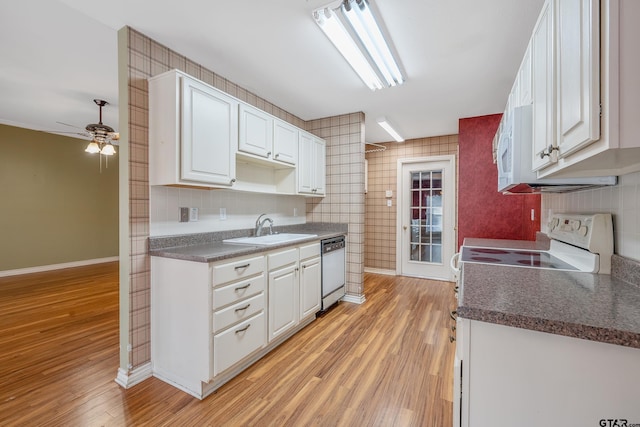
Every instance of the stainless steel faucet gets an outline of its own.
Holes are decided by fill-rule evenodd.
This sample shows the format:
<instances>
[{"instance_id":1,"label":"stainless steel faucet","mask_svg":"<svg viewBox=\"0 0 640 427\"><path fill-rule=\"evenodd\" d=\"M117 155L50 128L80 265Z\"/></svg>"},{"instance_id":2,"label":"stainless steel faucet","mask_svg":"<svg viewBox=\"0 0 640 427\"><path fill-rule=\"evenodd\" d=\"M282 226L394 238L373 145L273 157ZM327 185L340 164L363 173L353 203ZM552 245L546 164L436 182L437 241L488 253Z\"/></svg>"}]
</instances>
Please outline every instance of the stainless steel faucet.
<instances>
[{"instance_id":1,"label":"stainless steel faucet","mask_svg":"<svg viewBox=\"0 0 640 427\"><path fill-rule=\"evenodd\" d=\"M256 221L255 228L255 236L257 237L261 236L265 222L269 221L269 234L273 234L273 220L268 217L267 217L263 219L261 218L267 214L264 213L260 215Z\"/></svg>"}]
</instances>

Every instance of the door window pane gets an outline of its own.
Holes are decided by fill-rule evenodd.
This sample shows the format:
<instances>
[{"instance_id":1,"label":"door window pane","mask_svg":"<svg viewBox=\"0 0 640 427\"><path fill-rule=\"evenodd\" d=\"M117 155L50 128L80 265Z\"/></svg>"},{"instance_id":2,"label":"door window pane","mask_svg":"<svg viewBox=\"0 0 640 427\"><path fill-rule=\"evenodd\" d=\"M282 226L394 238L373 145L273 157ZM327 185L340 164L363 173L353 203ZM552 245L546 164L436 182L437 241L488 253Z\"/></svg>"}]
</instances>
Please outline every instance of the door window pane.
<instances>
[{"instance_id":1,"label":"door window pane","mask_svg":"<svg viewBox=\"0 0 640 427\"><path fill-rule=\"evenodd\" d=\"M411 172L411 192L410 221L411 227L410 246L410 257L412 261L442 263L442 184L443 170Z\"/></svg>"}]
</instances>

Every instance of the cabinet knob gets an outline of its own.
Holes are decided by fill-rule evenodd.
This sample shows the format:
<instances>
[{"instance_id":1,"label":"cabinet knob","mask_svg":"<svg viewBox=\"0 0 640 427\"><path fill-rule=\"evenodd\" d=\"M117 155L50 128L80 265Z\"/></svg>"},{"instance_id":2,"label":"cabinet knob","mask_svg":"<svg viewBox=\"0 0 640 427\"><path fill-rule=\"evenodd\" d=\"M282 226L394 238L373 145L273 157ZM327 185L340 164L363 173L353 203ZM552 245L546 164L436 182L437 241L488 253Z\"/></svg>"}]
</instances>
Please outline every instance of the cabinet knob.
<instances>
[{"instance_id":1,"label":"cabinet knob","mask_svg":"<svg viewBox=\"0 0 640 427\"><path fill-rule=\"evenodd\" d=\"M456 339L454 336L450 335L449 337L449 341L452 343L457 340Z\"/></svg>"},{"instance_id":2,"label":"cabinet knob","mask_svg":"<svg viewBox=\"0 0 640 427\"><path fill-rule=\"evenodd\" d=\"M280 153L278 153L273 157L278 158L280 154Z\"/></svg>"},{"instance_id":3,"label":"cabinet knob","mask_svg":"<svg viewBox=\"0 0 640 427\"><path fill-rule=\"evenodd\" d=\"M236 182L236 178L232 178L230 181L231 186L232 185Z\"/></svg>"},{"instance_id":4,"label":"cabinet knob","mask_svg":"<svg viewBox=\"0 0 640 427\"><path fill-rule=\"evenodd\" d=\"M267 153L267 158L271 156L272 152L270 151L268 152Z\"/></svg>"},{"instance_id":5,"label":"cabinet knob","mask_svg":"<svg viewBox=\"0 0 640 427\"><path fill-rule=\"evenodd\" d=\"M540 154L540 158L543 159L546 157L550 156L554 153L552 152L555 151L559 150L559 148L555 146L551 145L545 150L543 150Z\"/></svg>"}]
</instances>

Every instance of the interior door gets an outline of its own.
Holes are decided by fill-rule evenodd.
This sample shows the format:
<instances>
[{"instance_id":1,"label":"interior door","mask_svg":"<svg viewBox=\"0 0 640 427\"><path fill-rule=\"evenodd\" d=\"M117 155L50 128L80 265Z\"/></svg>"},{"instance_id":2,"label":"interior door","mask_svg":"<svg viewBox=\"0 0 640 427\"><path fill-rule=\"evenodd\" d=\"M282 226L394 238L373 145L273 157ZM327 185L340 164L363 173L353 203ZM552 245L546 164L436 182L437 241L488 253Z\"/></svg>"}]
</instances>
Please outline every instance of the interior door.
<instances>
[{"instance_id":1,"label":"interior door","mask_svg":"<svg viewBox=\"0 0 640 427\"><path fill-rule=\"evenodd\" d=\"M453 273L449 266L449 261L455 251L455 230L456 224L455 195L455 156L438 156L433 158L399 160L398 188L398 228L399 232L397 254L397 265L402 275L453 281Z\"/></svg>"}]
</instances>

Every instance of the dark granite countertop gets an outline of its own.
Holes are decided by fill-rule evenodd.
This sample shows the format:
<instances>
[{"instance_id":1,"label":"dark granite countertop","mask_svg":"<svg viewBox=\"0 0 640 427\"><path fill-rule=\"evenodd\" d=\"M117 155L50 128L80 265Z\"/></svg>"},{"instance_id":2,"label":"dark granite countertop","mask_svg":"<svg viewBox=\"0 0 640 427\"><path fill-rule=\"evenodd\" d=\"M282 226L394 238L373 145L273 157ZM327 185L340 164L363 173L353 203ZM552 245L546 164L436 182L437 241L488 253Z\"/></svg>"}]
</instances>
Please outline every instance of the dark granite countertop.
<instances>
[{"instance_id":1,"label":"dark granite countertop","mask_svg":"<svg viewBox=\"0 0 640 427\"><path fill-rule=\"evenodd\" d=\"M640 263L614 255L614 270L612 275L608 275L483 264L463 263L462 282L459 297L458 315L464 318L619 345L640 348L640 283L625 280L636 278ZM465 245L472 245L465 239Z\"/></svg>"},{"instance_id":2,"label":"dark granite countertop","mask_svg":"<svg viewBox=\"0 0 640 427\"><path fill-rule=\"evenodd\" d=\"M279 244L266 246L259 246L224 243L224 239L250 236L253 230L237 230L222 232L201 233L186 235L149 237L149 255L155 256L207 263L235 257L260 253L289 246L297 245L347 234L347 224L311 223L297 225L278 227L274 227L274 231L281 233L295 233L316 234L316 237Z\"/></svg>"}]
</instances>

